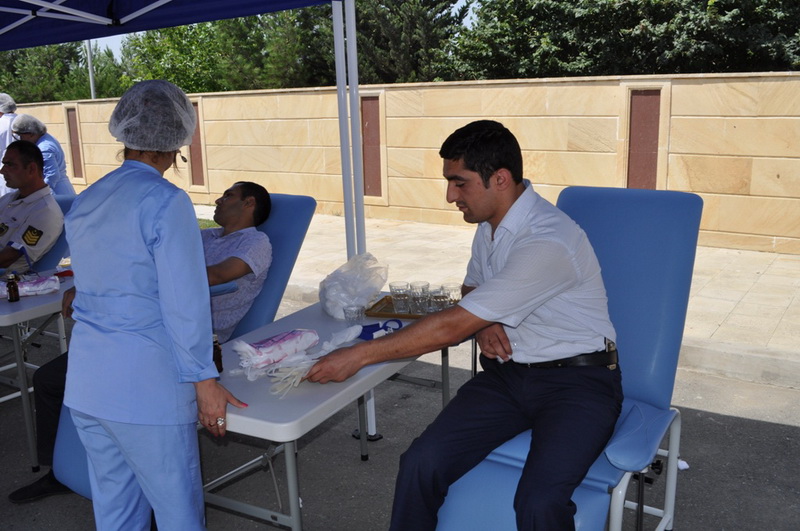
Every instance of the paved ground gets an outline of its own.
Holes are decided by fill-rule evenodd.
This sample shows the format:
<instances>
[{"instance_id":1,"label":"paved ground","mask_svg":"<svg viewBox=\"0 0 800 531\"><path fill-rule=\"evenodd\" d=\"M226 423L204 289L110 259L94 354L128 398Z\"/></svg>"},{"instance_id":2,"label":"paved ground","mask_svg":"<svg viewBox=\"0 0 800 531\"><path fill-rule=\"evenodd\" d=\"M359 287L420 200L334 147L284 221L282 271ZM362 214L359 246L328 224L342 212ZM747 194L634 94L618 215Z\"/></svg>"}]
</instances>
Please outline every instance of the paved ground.
<instances>
[{"instance_id":1,"label":"paved ground","mask_svg":"<svg viewBox=\"0 0 800 531\"><path fill-rule=\"evenodd\" d=\"M679 478L676 530L735 530L744 529L795 530L800 522L800 485L797 480L800 449L800 391L792 372L797 363L797 336L800 323L800 257L719 249L700 248L685 341L673 402L683 413L682 457L690 466ZM355 406L346 409L300 440L299 462L306 529L314 531L368 531L386 529L398 456L437 413L442 402L438 391L397 382L384 382L376 390L379 431L385 438L370 445L370 461L360 461L357 442L349 434L356 425ZM368 220L368 248L390 268L390 280L460 281L472 236L469 228ZM316 216L291 280L279 317L314 302L319 281L345 261L342 218ZM0 495L0 529L79 531L93 528L90 502L71 494L17 507ZM18 399L0 404L4 429L0 431L0 493L5 494L37 477L29 472L24 440L16 430L22 423ZM232 436L221 442L202 437L205 475L209 477L259 454L248 439ZM225 491L240 498L276 504L268 473L259 470ZM207 512L209 529L265 529L264 524L211 507ZM451 352L453 391L468 377L468 349L460 347ZM437 355L429 355L405 369L412 375L434 376L439 369ZM42 339L43 348L31 351L31 360L39 363L55 355L56 348L49 338ZM281 456L274 462L282 493L283 462ZM650 497L660 491L662 480L646 488ZM758 383L743 381L737 372Z\"/></svg>"}]
</instances>

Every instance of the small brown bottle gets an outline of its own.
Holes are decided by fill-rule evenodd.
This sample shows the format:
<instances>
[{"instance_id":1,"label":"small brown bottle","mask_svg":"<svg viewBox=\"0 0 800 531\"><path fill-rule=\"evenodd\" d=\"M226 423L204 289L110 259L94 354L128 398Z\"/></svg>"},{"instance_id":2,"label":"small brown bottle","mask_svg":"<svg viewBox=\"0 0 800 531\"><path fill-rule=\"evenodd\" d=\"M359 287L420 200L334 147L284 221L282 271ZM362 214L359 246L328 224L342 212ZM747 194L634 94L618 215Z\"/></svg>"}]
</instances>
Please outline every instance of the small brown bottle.
<instances>
[{"instance_id":1,"label":"small brown bottle","mask_svg":"<svg viewBox=\"0 0 800 531\"><path fill-rule=\"evenodd\" d=\"M20 300L19 290L16 273L13 272L7 276L7 281L6 285L7 291L7 298L9 302L16 302Z\"/></svg>"},{"instance_id":2,"label":"small brown bottle","mask_svg":"<svg viewBox=\"0 0 800 531\"><path fill-rule=\"evenodd\" d=\"M222 351L220 343L219 343L217 334L213 334L213 360L216 367L221 376L223 371L222 356Z\"/></svg>"}]
</instances>

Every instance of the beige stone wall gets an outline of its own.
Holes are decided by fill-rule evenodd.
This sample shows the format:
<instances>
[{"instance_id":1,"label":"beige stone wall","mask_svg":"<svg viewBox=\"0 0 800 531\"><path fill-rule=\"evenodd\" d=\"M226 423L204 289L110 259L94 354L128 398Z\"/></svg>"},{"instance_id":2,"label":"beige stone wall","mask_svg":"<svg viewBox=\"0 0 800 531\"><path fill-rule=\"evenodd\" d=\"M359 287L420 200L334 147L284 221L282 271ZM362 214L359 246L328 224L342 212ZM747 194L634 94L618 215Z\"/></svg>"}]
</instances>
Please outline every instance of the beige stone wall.
<instances>
[{"instance_id":1,"label":"beige stone wall","mask_svg":"<svg viewBox=\"0 0 800 531\"><path fill-rule=\"evenodd\" d=\"M700 243L707 245L800 254L800 77L792 72L776 74L641 76L366 86L360 90L363 96L379 96L380 106L382 197L366 197L366 216L450 224L463 224L460 213L445 201L438 147L447 135L470 120L486 118L501 120L517 135L524 152L526 175L534 181L539 192L552 201L568 185L626 186L630 91L653 88L661 91L657 181L658 189L695 191L706 201ZM204 185L191 185L190 168L181 163L179 172L167 177L187 190L195 202L209 204L236 180L254 180L275 192L308 194L318 199L320 212L338 214L343 211L336 95L332 88L191 95L199 108ZM79 191L118 165L120 146L109 134L106 125L115 101L99 100L20 106L19 112L29 112L43 120L68 151L66 107L77 109L84 180L72 180Z\"/></svg>"}]
</instances>

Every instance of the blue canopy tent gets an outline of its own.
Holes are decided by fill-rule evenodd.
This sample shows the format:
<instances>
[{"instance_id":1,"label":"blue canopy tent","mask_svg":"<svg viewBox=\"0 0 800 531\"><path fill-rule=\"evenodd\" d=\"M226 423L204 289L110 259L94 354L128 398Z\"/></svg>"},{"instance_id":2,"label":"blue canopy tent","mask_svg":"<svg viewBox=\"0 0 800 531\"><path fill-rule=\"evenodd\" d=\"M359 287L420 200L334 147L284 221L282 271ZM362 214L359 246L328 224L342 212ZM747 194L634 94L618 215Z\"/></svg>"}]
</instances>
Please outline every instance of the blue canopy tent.
<instances>
[{"instance_id":1,"label":"blue canopy tent","mask_svg":"<svg viewBox=\"0 0 800 531\"><path fill-rule=\"evenodd\" d=\"M363 169L355 16L355 0L52 0L0 0L0 50L7 50L90 39L187 24L239 17L330 3L332 9L342 176L343 203L347 258L366 252ZM367 394L368 432L372 436L377 432L373 391Z\"/></svg>"},{"instance_id":2,"label":"blue canopy tent","mask_svg":"<svg viewBox=\"0 0 800 531\"><path fill-rule=\"evenodd\" d=\"M258 14L330 3L332 7L342 168L343 197L348 258L366 250L364 228L363 193L363 168L362 163L355 20L355 0L51 0L0 0L0 50L6 50L98 38L147 30Z\"/></svg>"}]
</instances>

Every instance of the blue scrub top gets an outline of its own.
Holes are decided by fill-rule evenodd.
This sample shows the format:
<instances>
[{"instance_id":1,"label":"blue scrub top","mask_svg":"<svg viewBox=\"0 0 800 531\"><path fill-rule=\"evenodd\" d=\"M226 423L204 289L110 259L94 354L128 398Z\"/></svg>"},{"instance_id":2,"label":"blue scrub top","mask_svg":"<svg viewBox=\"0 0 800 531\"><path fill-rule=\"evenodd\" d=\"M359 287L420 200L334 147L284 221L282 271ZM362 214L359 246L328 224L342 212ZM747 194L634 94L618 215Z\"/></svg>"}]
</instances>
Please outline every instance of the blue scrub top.
<instances>
[{"instance_id":1,"label":"blue scrub top","mask_svg":"<svg viewBox=\"0 0 800 531\"><path fill-rule=\"evenodd\" d=\"M37 145L42 153L44 161L44 165L43 172L45 180L52 190L54 194L61 195L75 195L75 191L67 175L65 155L59 142L48 133L46 133L38 139Z\"/></svg>"},{"instance_id":2,"label":"blue scrub top","mask_svg":"<svg viewBox=\"0 0 800 531\"><path fill-rule=\"evenodd\" d=\"M65 225L77 293L73 304L75 324L72 334L65 400L67 406L92 416L120 422L143 424L182 424L196 421L197 413L194 382L216 377L217 372L212 362L212 334L208 283L200 234L193 207L186 193L167 181L153 168L137 161L126 160L121 167L107 175L78 196L65 219Z\"/></svg>"}]
</instances>

